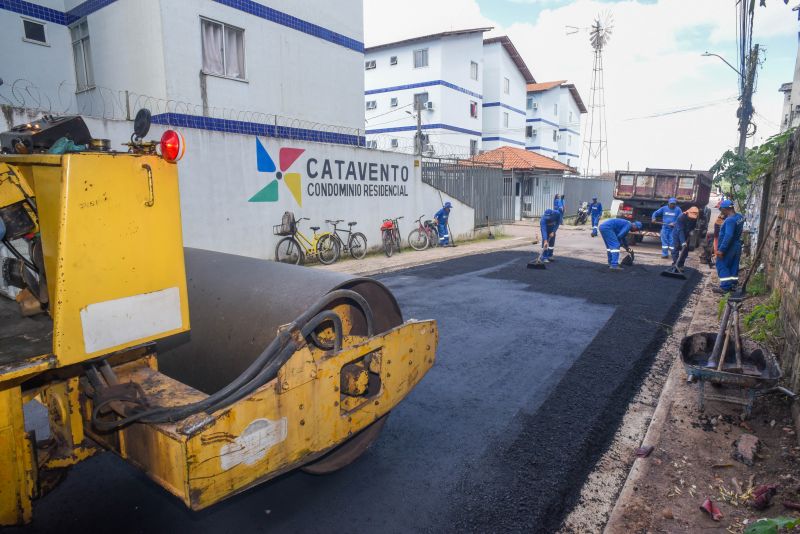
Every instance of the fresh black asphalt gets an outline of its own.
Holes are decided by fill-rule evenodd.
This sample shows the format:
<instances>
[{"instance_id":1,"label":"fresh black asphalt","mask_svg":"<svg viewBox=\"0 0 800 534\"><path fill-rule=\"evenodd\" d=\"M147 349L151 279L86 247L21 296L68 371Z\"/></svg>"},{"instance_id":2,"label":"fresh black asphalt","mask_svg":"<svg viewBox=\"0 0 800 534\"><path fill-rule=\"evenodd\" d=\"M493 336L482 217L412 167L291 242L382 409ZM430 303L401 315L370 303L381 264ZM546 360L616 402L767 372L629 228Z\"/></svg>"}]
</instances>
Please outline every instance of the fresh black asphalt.
<instances>
[{"instance_id":1,"label":"fresh black asphalt","mask_svg":"<svg viewBox=\"0 0 800 534\"><path fill-rule=\"evenodd\" d=\"M660 267L636 266L614 274L601 264L565 258L543 270L525 269L529 254L510 251L468 257L380 276L397 297L407 318L437 319L441 335L436 365L409 397L393 412L378 443L356 463L333 475L319 477L296 472L255 488L207 510L194 514L135 469L106 453L78 465L56 490L36 503L32 532L234 532L238 534L253 532L553 532L576 499L583 481L610 441L625 410L698 277L695 273L687 282L659 277Z\"/></svg>"}]
</instances>

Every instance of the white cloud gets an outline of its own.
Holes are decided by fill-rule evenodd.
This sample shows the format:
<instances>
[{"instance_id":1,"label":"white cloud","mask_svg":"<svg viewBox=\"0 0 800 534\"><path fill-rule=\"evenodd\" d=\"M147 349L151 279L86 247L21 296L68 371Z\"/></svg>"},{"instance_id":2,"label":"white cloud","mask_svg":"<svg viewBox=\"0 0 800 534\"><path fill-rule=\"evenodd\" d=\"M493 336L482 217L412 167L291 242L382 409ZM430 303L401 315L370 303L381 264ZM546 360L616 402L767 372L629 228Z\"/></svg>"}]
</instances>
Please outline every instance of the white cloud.
<instances>
[{"instance_id":1,"label":"white cloud","mask_svg":"<svg viewBox=\"0 0 800 534\"><path fill-rule=\"evenodd\" d=\"M365 29L368 45L439 31L487 25L497 26L493 34L508 33L538 81L567 79L576 84L587 106L591 96L592 52L586 31L573 35L566 35L565 26L588 27L599 12L612 11L615 27L604 57L605 92L608 115L609 153L613 168L680 167L708 168L722 151L737 144L736 102L711 105L695 111L642 120L630 119L722 100L737 94L737 75L717 59L699 55L708 48L735 63L734 1L730 0L661 0L650 5L628 0L612 3L593 0L578 0L563 6L542 10L535 23L519 22L504 29L482 14L476 0L407 0L399 10L383 0L365 0ZM779 37L785 38L793 57L787 57L785 50L768 51L755 100L755 108L774 125L760 118L758 141L777 131L781 110L781 95L776 91L781 82L790 80L793 73L795 35L798 29L797 19L789 8L778 2L772 2L768 8L756 8L756 40ZM418 17L423 10L431 16Z\"/></svg>"}]
</instances>

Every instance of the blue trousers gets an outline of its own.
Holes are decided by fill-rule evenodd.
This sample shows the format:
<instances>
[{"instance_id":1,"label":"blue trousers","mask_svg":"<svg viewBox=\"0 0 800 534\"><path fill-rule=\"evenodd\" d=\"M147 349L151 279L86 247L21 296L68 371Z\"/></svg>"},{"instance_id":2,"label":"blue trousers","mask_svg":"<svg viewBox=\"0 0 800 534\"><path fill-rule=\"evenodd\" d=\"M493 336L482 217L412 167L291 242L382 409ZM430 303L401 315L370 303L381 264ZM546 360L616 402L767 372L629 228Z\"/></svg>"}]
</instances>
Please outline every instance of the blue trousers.
<instances>
[{"instance_id":1,"label":"blue trousers","mask_svg":"<svg viewBox=\"0 0 800 534\"><path fill-rule=\"evenodd\" d=\"M592 236L596 236L598 232L598 226L601 215L599 214L596 215L592 214L591 217L592 228L592 232L591 234Z\"/></svg>"},{"instance_id":2,"label":"blue trousers","mask_svg":"<svg viewBox=\"0 0 800 534\"><path fill-rule=\"evenodd\" d=\"M667 257L674 249L672 241L672 237L673 227L667 225L663 225L661 229L660 235L662 247L662 257Z\"/></svg>"},{"instance_id":3,"label":"blue trousers","mask_svg":"<svg viewBox=\"0 0 800 534\"><path fill-rule=\"evenodd\" d=\"M553 237L549 238L545 235L542 240L548 240L548 245L547 249L542 252L542 259L548 259L553 256L556 239L556 234L554 233Z\"/></svg>"},{"instance_id":4,"label":"blue trousers","mask_svg":"<svg viewBox=\"0 0 800 534\"><path fill-rule=\"evenodd\" d=\"M608 262L610 266L618 266L619 264L620 242L616 234L613 230L605 229L600 229L600 233L607 248Z\"/></svg>"},{"instance_id":5,"label":"blue trousers","mask_svg":"<svg viewBox=\"0 0 800 534\"><path fill-rule=\"evenodd\" d=\"M738 281L739 266L741 251L741 243L737 243L730 247L723 258L716 258L716 267L720 282L720 288L727 291L732 289L737 285Z\"/></svg>"},{"instance_id":6,"label":"blue trousers","mask_svg":"<svg viewBox=\"0 0 800 534\"><path fill-rule=\"evenodd\" d=\"M446 222L438 222L439 245L442 246L449 245L449 234Z\"/></svg>"}]
</instances>

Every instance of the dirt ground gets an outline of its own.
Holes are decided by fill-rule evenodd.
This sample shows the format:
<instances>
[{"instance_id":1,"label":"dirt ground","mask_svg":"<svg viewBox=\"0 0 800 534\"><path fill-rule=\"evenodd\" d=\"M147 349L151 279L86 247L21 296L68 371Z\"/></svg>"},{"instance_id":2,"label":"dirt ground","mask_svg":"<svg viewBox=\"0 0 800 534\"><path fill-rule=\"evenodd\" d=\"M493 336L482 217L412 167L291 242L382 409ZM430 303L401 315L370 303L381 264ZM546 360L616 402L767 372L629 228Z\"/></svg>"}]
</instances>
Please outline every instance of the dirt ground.
<instances>
[{"instance_id":1,"label":"dirt ground","mask_svg":"<svg viewBox=\"0 0 800 534\"><path fill-rule=\"evenodd\" d=\"M655 446L649 457L637 460L639 472L628 495L624 490L618 507L620 514L608 527L608 532L649 533L717 532L741 533L759 517L797 516L798 512L784 508L783 501L800 501L800 448L791 418L790 401L781 395L774 395L756 400L751 417L742 422L740 406L707 400L704 413L699 410L697 384L688 383L680 361L676 359L672 371L675 386L666 390L661 402L668 403L664 425L656 442L641 444ZM715 275L702 293L689 333L718 330L717 307L718 298L710 291L711 284L716 283ZM748 466L732 458L736 440L744 434L754 434L761 442L753 466ZM757 510L752 506L748 491L762 484L777 484L777 492L767 510ZM709 497L723 514L721 521L715 521L699 507ZM756 301L750 300L744 309L752 307Z\"/></svg>"}]
</instances>

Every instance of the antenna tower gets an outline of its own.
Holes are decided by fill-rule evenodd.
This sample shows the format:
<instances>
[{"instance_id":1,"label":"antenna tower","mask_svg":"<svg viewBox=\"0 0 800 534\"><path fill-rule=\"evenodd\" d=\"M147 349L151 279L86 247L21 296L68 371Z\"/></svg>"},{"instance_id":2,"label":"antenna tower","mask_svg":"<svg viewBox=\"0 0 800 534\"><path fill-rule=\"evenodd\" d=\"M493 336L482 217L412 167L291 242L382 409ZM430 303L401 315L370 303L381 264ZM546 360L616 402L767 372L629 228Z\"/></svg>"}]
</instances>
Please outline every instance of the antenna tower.
<instances>
[{"instance_id":1,"label":"antenna tower","mask_svg":"<svg viewBox=\"0 0 800 534\"><path fill-rule=\"evenodd\" d=\"M589 29L589 35L594 57L593 61L591 91L588 119L585 124L583 137L584 143L584 161L583 172L586 177L597 168L598 176L609 170L608 141L606 118L606 107L604 91L603 51L610 39L613 29L613 16L608 12L603 15L598 15Z\"/></svg>"}]
</instances>

